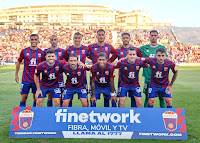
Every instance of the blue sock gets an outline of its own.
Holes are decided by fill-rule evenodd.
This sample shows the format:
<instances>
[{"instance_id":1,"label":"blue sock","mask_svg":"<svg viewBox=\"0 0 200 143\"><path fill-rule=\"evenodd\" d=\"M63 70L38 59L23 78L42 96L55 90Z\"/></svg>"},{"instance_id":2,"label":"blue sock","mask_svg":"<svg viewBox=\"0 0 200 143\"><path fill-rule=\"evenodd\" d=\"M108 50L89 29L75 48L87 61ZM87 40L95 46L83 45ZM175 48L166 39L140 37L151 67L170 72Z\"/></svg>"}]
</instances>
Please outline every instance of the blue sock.
<instances>
[{"instance_id":1,"label":"blue sock","mask_svg":"<svg viewBox=\"0 0 200 143\"><path fill-rule=\"evenodd\" d=\"M148 104L147 108L148 106L148 108L152 108L154 107Z\"/></svg>"},{"instance_id":2,"label":"blue sock","mask_svg":"<svg viewBox=\"0 0 200 143\"><path fill-rule=\"evenodd\" d=\"M72 99L69 103L69 106L67 107L72 107Z\"/></svg>"},{"instance_id":3,"label":"blue sock","mask_svg":"<svg viewBox=\"0 0 200 143\"><path fill-rule=\"evenodd\" d=\"M20 101L20 107L26 107L26 102Z\"/></svg>"},{"instance_id":4,"label":"blue sock","mask_svg":"<svg viewBox=\"0 0 200 143\"><path fill-rule=\"evenodd\" d=\"M61 98L60 103L60 107L62 107L63 101Z\"/></svg>"},{"instance_id":5,"label":"blue sock","mask_svg":"<svg viewBox=\"0 0 200 143\"><path fill-rule=\"evenodd\" d=\"M47 107L52 107L53 105L52 100L47 100Z\"/></svg>"},{"instance_id":6,"label":"blue sock","mask_svg":"<svg viewBox=\"0 0 200 143\"><path fill-rule=\"evenodd\" d=\"M33 101L33 107L36 107L36 101Z\"/></svg>"},{"instance_id":7,"label":"blue sock","mask_svg":"<svg viewBox=\"0 0 200 143\"><path fill-rule=\"evenodd\" d=\"M105 98L104 99L104 107L109 107L109 99Z\"/></svg>"},{"instance_id":8,"label":"blue sock","mask_svg":"<svg viewBox=\"0 0 200 143\"><path fill-rule=\"evenodd\" d=\"M167 106L167 108L172 108L172 106Z\"/></svg>"},{"instance_id":9,"label":"blue sock","mask_svg":"<svg viewBox=\"0 0 200 143\"><path fill-rule=\"evenodd\" d=\"M112 103L112 107L117 107L116 103L113 99L111 102Z\"/></svg>"},{"instance_id":10,"label":"blue sock","mask_svg":"<svg viewBox=\"0 0 200 143\"><path fill-rule=\"evenodd\" d=\"M134 96L131 96L131 107L137 107Z\"/></svg>"},{"instance_id":11,"label":"blue sock","mask_svg":"<svg viewBox=\"0 0 200 143\"><path fill-rule=\"evenodd\" d=\"M92 104L91 102L91 107L96 107L96 101L93 101L93 106Z\"/></svg>"}]
</instances>

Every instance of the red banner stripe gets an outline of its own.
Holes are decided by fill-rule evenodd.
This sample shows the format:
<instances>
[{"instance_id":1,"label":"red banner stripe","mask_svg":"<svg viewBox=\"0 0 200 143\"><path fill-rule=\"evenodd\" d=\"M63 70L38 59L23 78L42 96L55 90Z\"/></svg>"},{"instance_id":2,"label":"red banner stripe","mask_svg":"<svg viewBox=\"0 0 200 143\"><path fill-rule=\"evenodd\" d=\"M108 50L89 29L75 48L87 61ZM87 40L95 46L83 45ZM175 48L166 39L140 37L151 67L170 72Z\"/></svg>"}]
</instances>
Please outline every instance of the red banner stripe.
<instances>
[{"instance_id":1,"label":"red banner stripe","mask_svg":"<svg viewBox=\"0 0 200 143\"><path fill-rule=\"evenodd\" d=\"M18 124L17 123L19 120L19 116L17 114L12 121L11 124L12 125Z\"/></svg>"},{"instance_id":2,"label":"red banner stripe","mask_svg":"<svg viewBox=\"0 0 200 143\"><path fill-rule=\"evenodd\" d=\"M182 108L177 108L176 114L177 112L178 116L180 116L182 111Z\"/></svg>"},{"instance_id":3,"label":"red banner stripe","mask_svg":"<svg viewBox=\"0 0 200 143\"><path fill-rule=\"evenodd\" d=\"M180 132L184 133L186 130L186 124L183 124L181 127L179 132Z\"/></svg>"},{"instance_id":4,"label":"red banner stripe","mask_svg":"<svg viewBox=\"0 0 200 143\"><path fill-rule=\"evenodd\" d=\"M183 123L185 116L179 116L178 123L176 124L183 124Z\"/></svg>"},{"instance_id":5,"label":"red banner stripe","mask_svg":"<svg viewBox=\"0 0 200 143\"><path fill-rule=\"evenodd\" d=\"M26 107L25 110L31 110L32 107Z\"/></svg>"},{"instance_id":6,"label":"red banner stripe","mask_svg":"<svg viewBox=\"0 0 200 143\"><path fill-rule=\"evenodd\" d=\"M19 129L19 125L18 124L16 125L15 126L12 131L18 131Z\"/></svg>"},{"instance_id":7,"label":"red banner stripe","mask_svg":"<svg viewBox=\"0 0 200 143\"><path fill-rule=\"evenodd\" d=\"M20 109L20 107L15 107L13 110L12 114L13 116L17 115L17 114Z\"/></svg>"}]
</instances>

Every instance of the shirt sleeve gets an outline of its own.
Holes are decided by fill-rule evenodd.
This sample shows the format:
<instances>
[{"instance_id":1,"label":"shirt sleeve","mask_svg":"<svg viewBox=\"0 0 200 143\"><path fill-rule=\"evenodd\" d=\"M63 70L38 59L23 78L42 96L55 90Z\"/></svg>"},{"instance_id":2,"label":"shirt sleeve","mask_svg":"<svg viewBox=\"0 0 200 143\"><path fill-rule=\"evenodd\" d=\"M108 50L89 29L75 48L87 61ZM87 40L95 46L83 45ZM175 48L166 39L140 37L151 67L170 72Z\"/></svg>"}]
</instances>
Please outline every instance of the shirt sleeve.
<instances>
[{"instance_id":1,"label":"shirt sleeve","mask_svg":"<svg viewBox=\"0 0 200 143\"><path fill-rule=\"evenodd\" d=\"M140 59L146 63L150 64L151 62L151 58L142 58Z\"/></svg>"},{"instance_id":2,"label":"shirt sleeve","mask_svg":"<svg viewBox=\"0 0 200 143\"><path fill-rule=\"evenodd\" d=\"M111 57L109 61L111 62L111 63L115 61L116 58L118 58L118 50L116 48L115 51Z\"/></svg>"},{"instance_id":3,"label":"shirt sleeve","mask_svg":"<svg viewBox=\"0 0 200 143\"><path fill-rule=\"evenodd\" d=\"M39 76L42 71L42 69L40 65L37 65L35 72L35 75L38 76Z\"/></svg>"},{"instance_id":4,"label":"shirt sleeve","mask_svg":"<svg viewBox=\"0 0 200 143\"><path fill-rule=\"evenodd\" d=\"M138 57L142 57L142 53L139 48L136 48L136 52Z\"/></svg>"},{"instance_id":5,"label":"shirt sleeve","mask_svg":"<svg viewBox=\"0 0 200 143\"><path fill-rule=\"evenodd\" d=\"M175 64L172 62L171 67L170 67L173 73L177 73L178 71L178 70Z\"/></svg>"},{"instance_id":6,"label":"shirt sleeve","mask_svg":"<svg viewBox=\"0 0 200 143\"><path fill-rule=\"evenodd\" d=\"M23 49L20 53L20 57L18 59L19 62L21 63L24 58L24 51Z\"/></svg>"},{"instance_id":7,"label":"shirt sleeve","mask_svg":"<svg viewBox=\"0 0 200 143\"><path fill-rule=\"evenodd\" d=\"M95 79L95 68L93 66L91 69L91 74L90 75L91 79Z\"/></svg>"},{"instance_id":8,"label":"shirt sleeve","mask_svg":"<svg viewBox=\"0 0 200 143\"><path fill-rule=\"evenodd\" d=\"M114 78L115 76L114 66L112 66L110 70L110 78Z\"/></svg>"},{"instance_id":9,"label":"shirt sleeve","mask_svg":"<svg viewBox=\"0 0 200 143\"><path fill-rule=\"evenodd\" d=\"M117 65L114 66L114 69L119 68L121 68L121 62L118 62Z\"/></svg>"},{"instance_id":10,"label":"shirt sleeve","mask_svg":"<svg viewBox=\"0 0 200 143\"><path fill-rule=\"evenodd\" d=\"M147 68L148 66L148 64L143 61L142 62L142 66L143 68Z\"/></svg>"}]
</instances>

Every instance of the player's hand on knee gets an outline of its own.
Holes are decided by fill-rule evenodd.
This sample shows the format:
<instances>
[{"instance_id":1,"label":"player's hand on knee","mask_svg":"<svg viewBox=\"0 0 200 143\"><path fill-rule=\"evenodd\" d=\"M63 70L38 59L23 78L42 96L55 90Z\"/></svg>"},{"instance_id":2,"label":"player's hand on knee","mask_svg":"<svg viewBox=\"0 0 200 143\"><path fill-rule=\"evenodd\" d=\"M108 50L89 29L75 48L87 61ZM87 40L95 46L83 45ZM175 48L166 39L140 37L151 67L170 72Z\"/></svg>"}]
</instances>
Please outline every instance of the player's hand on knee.
<instances>
[{"instance_id":1,"label":"player's hand on knee","mask_svg":"<svg viewBox=\"0 0 200 143\"><path fill-rule=\"evenodd\" d=\"M117 96L111 96L111 100L110 98L111 102L113 99L116 103L117 101Z\"/></svg>"},{"instance_id":2,"label":"player's hand on knee","mask_svg":"<svg viewBox=\"0 0 200 143\"><path fill-rule=\"evenodd\" d=\"M95 96L91 96L90 101L93 106L93 101L96 101L96 97Z\"/></svg>"},{"instance_id":3,"label":"player's hand on knee","mask_svg":"<svg viewBox=\"0 0 200 143\"><path fill-rule=\"evenodd\" d=\"M166 92L168 94L172 94L172 86L170 84L168 87L167 85Z\"/></svg>"},{"instance_id":4,"label":"player's hand on knee","mask_svg":"<svg viewBox=\"0 0 200 143\"><path fill-rule=\"evenodd\" d=\"M38 99L38 97L41 93L41 97L43 97L42 91L41 90L37 90L35 96L36 99Z\"/></svg>"},{"instance_id":5,"label":"player's hand on knee","mask_svg":"<svg viewBox=\"0 0 200 143\"><path fill-rule=\"evenodd\" d=\"M17 75L15 75L15 80L18 84L19 82L19 76Z\"/></svg>"}]
</instances>

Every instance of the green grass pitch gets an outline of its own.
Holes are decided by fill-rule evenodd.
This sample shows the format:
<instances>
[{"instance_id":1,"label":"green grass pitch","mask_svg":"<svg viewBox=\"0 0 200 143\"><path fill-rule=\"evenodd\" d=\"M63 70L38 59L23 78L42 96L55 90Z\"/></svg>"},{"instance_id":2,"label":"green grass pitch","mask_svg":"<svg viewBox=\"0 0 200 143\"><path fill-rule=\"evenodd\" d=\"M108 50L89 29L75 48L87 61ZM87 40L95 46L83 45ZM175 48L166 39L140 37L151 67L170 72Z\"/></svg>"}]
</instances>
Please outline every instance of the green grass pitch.
<instances>
[{"instance_id":1,"label":"green grass pitch","mask_svg":"<svg viewBox=\"0 0 200 143\"><path fill-rule=\"evenodd\" d=\"M183 141L161 140L124 140L120 139L116 140L106 139L9 139L9 128L11 119L12 109L15 106L19 106L20 98L19 90L20 88L20 83L16 83L14 80L15 70L15 66L2 66L1 64L0 69L0 143L5 143L9 142L10 143L14 142L23 143L32 143L36 142L45 143L65 142L84 143L96 142L97 143L115 143L116 141L119 143L129 143L135 142L141 143L145 142L156 143L163 143L168 142L166 143L176 142L180 143L187 142L200 142L200 117L199 119L200 109L200 67L193 67L189 66L185 67L178 67L179 70L178 77L173 86L173 108L185 108L188 137L188 141ZM75 97L73 101L73 106L81 106L80 101ZM27 106L32 106L32 97L30 93L27 103ZM141 69L140 76L140 84L143 89L143 83L144 79L141 75L143 71ZM100 108L103 104L102 100L96 103ZM126 107L130 107L130 100L127 98ZM21 67L19 74L20 79L21 77L23 68ZM158 101L157 99L155 107L159 107ZM43 106L46 106L46 100L43 104ZM115 79L115 83L117 83L117 79ZM144 97L143 100L144 102Z\"/></svg>"}]
</instances>

